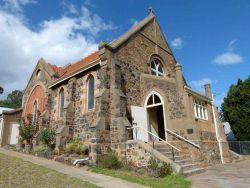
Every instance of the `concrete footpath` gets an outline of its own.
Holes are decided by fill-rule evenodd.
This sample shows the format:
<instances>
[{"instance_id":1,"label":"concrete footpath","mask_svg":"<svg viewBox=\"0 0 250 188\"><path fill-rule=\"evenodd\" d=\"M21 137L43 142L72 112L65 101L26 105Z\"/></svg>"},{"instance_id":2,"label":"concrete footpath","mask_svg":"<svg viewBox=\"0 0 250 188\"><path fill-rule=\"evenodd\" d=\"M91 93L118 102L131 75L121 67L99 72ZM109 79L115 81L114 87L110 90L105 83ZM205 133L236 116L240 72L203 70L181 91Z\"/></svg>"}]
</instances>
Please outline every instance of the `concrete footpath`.
<instances>
[{"instance_id":1,"label":"concrete footpath","mask_svg":"<svg viewBox=\"0 0 250 188\"><path fill-rule=\"evenodd\" d=\"M207 168L205 173L198 174L190 177L188 179L192 181L192 187L195 188L249 188L250 186L250 160L248 159L235 163L233 163L217 165Z\"/></svg>"},{"instance_id":2,"label":"concrete footpath","mask_svg":"<svg viewBox=\"0 0 250 188\"><path fill-rule=\"evenodd\" d=\"M144 187L144 186L133 183L131 183L121 179L94 173L90 172L83 168L78 168L70 166L54 161L43 158L38 157L26 154L0 148L0 153L14 157L16 157L35 164L43 166L47 168L52 169L67 175L71 177L74 177L91 183L101 187L108 188L119 188L117 187L126 188L140 188Z\"/></svg>"}]
</instances>

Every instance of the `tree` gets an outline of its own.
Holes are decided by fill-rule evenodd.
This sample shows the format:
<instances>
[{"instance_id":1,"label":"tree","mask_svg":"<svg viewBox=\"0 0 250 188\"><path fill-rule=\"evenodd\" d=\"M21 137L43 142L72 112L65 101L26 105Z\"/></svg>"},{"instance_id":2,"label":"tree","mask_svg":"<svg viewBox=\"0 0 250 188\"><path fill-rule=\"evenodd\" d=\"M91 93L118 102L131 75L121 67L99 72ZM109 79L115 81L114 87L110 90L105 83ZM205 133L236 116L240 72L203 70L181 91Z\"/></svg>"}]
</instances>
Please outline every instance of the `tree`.
<instances>
[{"instance_id":1,"label":"tree","mask_svg":"<svg viewBox=\"0 0 250 188\"><path fill-rule=\"evenodd\" d=\"M1 95L4 91L4 90L0 85L0 93Z\"/></svg>"},{"instance_id":2,"label":"tree","mask_svg":"<svg viewBox=\"0 0 250 188\"><path fill-rule=\"evenodd\" d=\"M21 107L22 103L22 101L23 91L17 90L12 91L9 95L8 93L7 100L0 100L0 106L2 107L13 108L17 108Z\"/></svg>"},{"instance_id":3,"label":"tree","mask_svg":"<svg viewBox=\"0 0 250 188\"><path fill-rule=\"evenodd\" d=\"M230 125L233 132L236 137L237 138L242 141L249 141L250 139L250 74L249 77L244 81L243 82L240 78L238 81L236 85L231 85L227 95L224 99L224 103L222 105L222 110L224 119L229 122Z\"/></svg>"}]
</instances>

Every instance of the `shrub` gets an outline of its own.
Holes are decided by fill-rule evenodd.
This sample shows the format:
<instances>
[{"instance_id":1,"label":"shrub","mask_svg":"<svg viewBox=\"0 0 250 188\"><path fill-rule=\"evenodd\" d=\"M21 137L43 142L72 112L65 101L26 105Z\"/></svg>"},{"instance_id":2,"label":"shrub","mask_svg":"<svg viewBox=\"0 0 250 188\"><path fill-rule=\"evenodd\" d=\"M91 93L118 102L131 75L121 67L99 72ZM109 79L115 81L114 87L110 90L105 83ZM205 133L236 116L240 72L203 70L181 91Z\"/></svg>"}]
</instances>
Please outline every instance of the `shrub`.
<instances>
[{"instance_id":1,"label":"shrub","mask_svg":"<svg viewBox=\"0 0 250 188\"><path fill-rule=\"evenodd\" d=\"M69 153L85 154L88 154L88 146L83 143L82 144L78 138L74 138L67 144L66 145L66 152Z\"/></svg>"},{"instance_id":2,"label":"shrub","mask_svg":"<svg viewBox=\"0 0 250 188\"><path fill-rule=\"evenodd\" d=\"M66 152L69 153L74 153L74 152L76 149L77 145L74 143L67 143L66 146Z\"/></svg>"},{"instance_id":3,"label":"shrub","mask_svg":"<svg viewBox=\"0 0 250 188\"><path fill-rule=\"evenodd\" d=\"M55 132L53 130L47 129L43 129L45 130L42 130L40 134L39 139L42 144L47 144L47 145L51 144L52 140L53 141L55 137Z\"/></svg>"},{"instance_id":4,"label":"shrub","mask_svg":"<svg viewBox=\"0 0 250 188\"><path fill-rule=\"evenodd\" d=\"M105 168L116 169L120 168L121 166L121 162L119 160L117 153L115 151L109 150L107 153L98 155L97 160L97 166Z\"/></svg>"},{"instance_id":5,"label":"shrub","mask_svg":"<svg viewBox=\"0 0 250 188\"><path fill-rule=\"evenodd\" d=\"M30 124L28 125L24 125L22 124L19 126L19 130L20 140L24 140L22 141L26 140L27 143L30 144L33 138L35 132L34 127L34 126Z\"/></svg>"},{"instance_id":6,"label":"shrub","mask_svg":"<svg viewBox=\"0 0 250 188\"><path fill-rule=\"evenodd\" d=\"M172 173L172 169L170 164L166 163L159 164L156 159L151 158L148 163L149 174L156 177L163 177L171 174Z\"/></svg>"},{"instance_id":7,"label":"shrub","mask_svg":"<svg viewBox=\"0 0 250 188\"><path fill-rule=\"evenodd\" d=\"M159 173L159 177L163 177L169 175L173 174L172 173L172 169L170 164L168 163L163 163L161 167L160 165Z\"/></svg>"},{"instance_id":8,"label":"shrub","mask_svg":"<svg viewBox=\"0 0 250 188\"><path fill-rule=\"evenodd\" d=\"M47 159L50 155L51 157L52 151L48 146L44 144L40 144L40 145L34 147L34 152L39 156L46 157Z\"/></svg>"}]
</instances>

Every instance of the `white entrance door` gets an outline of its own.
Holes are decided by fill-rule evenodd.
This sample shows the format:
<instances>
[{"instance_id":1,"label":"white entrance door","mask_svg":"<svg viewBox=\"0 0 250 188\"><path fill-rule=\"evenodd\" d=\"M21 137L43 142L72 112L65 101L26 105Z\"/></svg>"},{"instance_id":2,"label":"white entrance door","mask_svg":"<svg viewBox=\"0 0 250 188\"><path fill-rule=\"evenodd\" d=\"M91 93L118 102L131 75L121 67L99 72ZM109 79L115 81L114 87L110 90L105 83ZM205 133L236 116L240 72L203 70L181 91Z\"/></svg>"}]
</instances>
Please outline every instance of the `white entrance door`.
<instances>
[{"instance_id":1,"label":"white entrance door","mask_svg":"<svg viewBox=\"0 0 250 188\"><path fill-rule=\"evenodd\" d=\"M12 145L14 145L18 143L19 128L18 130L19 124L17 123L13 123L11 124L10 135L10 140L9 144Z\"/></svg>"},{"instance_id":2,"label":"white entrance door","mask_svg":"<svg viewBox=\"0 0 250 188\"><path fill-rule=\"evenodd\" d=\"M133 138L136 139L136 138L143 141L147 141L149 140L149 136L147 132L145 131L144 130L148 130L147 112L147 109L142 107L135 106L131 106L131 110L133 121L133 123L136 123L136 125L143 128L144 129L143 131L141 128L133 129Z\"/></svg>"}]
</instances>

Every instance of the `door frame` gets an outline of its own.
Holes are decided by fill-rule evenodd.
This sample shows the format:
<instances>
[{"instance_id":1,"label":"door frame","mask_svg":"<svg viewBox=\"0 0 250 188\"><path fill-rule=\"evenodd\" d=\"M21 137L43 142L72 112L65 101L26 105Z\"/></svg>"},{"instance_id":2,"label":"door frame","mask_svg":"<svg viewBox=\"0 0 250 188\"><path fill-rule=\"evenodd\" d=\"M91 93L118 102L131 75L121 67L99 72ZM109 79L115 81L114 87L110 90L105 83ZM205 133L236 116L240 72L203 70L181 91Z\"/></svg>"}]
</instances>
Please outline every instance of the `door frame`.
<instances>
[{"instance_id":1,"label":"door frame","mask_svg":"<svg viewBox=\"0 0 250 188\"><path fill-rule=\"evenodd\" d=\"M161 106L162 104L163 112L164 125L165 133L165 139L167 142L167 133L166 131L167 129L165 113L165 108L164 101L162 97L159 93L155 91L151 91L146 98L145 103L144 101L144 106L146 109L154 107ZM156 95L160 98L161 102L161 103L154 104L150 105L147 105L147 103L151 95ZM150 131L149 127L151 126L149 120L149 115L147 110L147 117L148 131ZM159 136L158 134L157 136Z\"/></svg>"}]
</instances>

